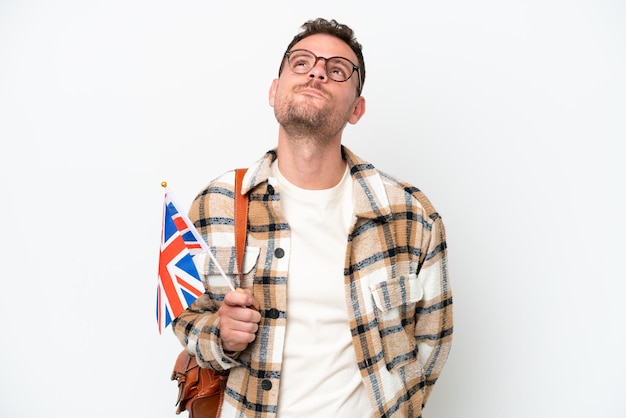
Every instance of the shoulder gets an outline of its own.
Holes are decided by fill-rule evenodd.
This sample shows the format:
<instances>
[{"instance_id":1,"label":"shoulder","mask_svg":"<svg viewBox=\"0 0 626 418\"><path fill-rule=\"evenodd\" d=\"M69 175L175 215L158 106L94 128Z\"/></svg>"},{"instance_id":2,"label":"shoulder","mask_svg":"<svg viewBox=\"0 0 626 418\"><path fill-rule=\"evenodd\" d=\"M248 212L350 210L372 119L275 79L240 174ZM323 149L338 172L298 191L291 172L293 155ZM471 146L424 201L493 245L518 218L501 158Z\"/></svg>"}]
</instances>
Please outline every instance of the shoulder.
<instances>
[{"instance_id":1,"label":"shoulder","mask_svg":"<svg viewBox=\"0 0 626 418\"><path fill-rule=\"evenodd\" d=\"M354 179L361 186L357 189L362 189L370 204L376 204L376 206L389 206L390 212L403 212L408 211L417 212L421 212L424 218L428 218L434 221L441 217L427 196L417 187L390 174L378 169L372 164L362 159L345 147L343 147L342 152L350 167L351 173Z\"/></svg>"},{"instance_id":2,"label":"shoulder","mask_svg":"<svg viewBox=\"0 0 626 418\"><path fill-rule=\"evenodd\" d=\"M214 194L218 194L229 195L232 197L234 186L235 173L233 169L221 174L217 177L213 179L197 194L196 199L202 198L202 197Z\"/></svg>"},{"instance_id":3,"label":"shoulder","mask_svg":"<svg viewBox=\"0 0 626 418\"><path fill-rule=\"evenodd\" d=\"M377 170L376 170L383 180L389 200L392 206L396 204L402 204L402 202L411 202L411 204L421 209L426 216L427 217L434 221L440 218L440 215L430 200L424 192L417 187L390 174Z\"/></svg>"},{"instance_id":4,"label":"shoulder","mask_svg":"<svg viewBox=\"0 0 626 418\"><path fill-rule=\"evenodd\" d=\"M227 221L220 221L220 219L230 217L233 211L234 191L234 170L231 170L210 181L196 196L193 201L189 213L190 219L200 228L205 227L212 223L222 223Z\"/></svg>"}]
</instances>

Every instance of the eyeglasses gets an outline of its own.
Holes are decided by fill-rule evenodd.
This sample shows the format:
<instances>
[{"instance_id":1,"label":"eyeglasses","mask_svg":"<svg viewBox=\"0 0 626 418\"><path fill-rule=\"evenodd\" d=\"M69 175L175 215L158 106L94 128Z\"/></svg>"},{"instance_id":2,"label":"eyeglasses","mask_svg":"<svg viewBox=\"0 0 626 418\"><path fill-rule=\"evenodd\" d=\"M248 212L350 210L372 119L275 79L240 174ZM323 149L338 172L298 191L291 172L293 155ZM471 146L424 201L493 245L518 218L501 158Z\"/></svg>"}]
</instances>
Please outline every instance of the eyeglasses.
<instances>
[{"instance_id":1,"label":"eyeglasses","mask_svg":"<svg viewBox=\"0 0 626 418\"><path fill-rule=\"evenodd\" d=\"M326 58L317 56L311 51L304 49L295 49L285 53L289 67L295 74L305 74L311 71L315 66L319 60L324 60L324 67L326 75L332 80L339 82L344 82L350 79L355 71L359 73L359 87L358 89L359 95L361 90L361 79L359 69L360 68L348 59L343 57L337 56Z\"/></svg>"}]
</instances>

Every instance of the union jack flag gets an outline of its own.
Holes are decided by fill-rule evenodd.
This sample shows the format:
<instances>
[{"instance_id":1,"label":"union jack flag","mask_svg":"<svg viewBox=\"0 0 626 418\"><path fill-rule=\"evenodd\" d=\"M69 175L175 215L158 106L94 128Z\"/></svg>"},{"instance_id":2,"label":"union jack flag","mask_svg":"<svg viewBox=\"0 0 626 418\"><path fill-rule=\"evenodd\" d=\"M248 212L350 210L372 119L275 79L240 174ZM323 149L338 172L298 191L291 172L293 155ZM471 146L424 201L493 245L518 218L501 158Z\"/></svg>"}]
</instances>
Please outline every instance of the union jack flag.
<instances>
[{"instance_id":1,"label":"union jack flag","mask_svg":"<svg viewBox=\"0 0 626 418\"><path fill-rule=\"evenodd\" d=\"M205 291L202 282L191 256L203 250L208 247L191 222L179 208L170 192L166 190L163 211L163 219L160 249L156 312L159 334L181 313Z\"/></svg>"}]
</instances>

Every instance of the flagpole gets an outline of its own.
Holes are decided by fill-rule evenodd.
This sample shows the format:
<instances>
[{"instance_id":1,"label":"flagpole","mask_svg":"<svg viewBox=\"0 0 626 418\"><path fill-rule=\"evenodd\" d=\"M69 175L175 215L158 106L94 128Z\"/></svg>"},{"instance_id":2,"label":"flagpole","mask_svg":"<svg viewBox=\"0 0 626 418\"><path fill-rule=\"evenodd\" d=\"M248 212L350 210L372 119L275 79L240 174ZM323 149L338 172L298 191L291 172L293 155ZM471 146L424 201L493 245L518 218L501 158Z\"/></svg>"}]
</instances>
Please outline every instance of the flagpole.
<instances>
[{"instance_id":1,"label":"flagpole","mask_svg":"<svg viewBox=\"0 0 626 418\"><path fill-rule=\"evenodd\" d=\"M181 216L187 223L190 227L190 230L197 240L201 247L203 251L207 253L215 265L217 269L230 289L234 291L235 289L230 280L227 276L219 263L213 254L205 240L203 238L195 228L190 220L185 213L179 212ZM173 194L167 186L167 182L163 181L161 185L170 196L170 200L172 200L177 208L181 208L180 207Z\"/></svg>"}]
</instances>

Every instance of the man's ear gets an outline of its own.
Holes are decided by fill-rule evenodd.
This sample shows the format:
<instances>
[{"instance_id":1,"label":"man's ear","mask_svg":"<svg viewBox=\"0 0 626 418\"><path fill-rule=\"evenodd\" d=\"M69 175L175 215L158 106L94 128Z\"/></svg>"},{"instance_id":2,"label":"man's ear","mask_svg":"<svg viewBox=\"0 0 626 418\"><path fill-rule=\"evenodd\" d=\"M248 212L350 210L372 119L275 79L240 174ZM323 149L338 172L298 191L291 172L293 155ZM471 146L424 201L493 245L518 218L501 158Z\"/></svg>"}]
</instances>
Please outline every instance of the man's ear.
<instances>
[{"instance_id":1,"label":"man's ear","mask_svg":"<svg viewBox=\"0 0 626 418\"><path fill-rule=\"evenodd\" d=\"M274 102L275 98L276 90L278 86L278 79L274 79L272 82L272 83L269 90L269 103L271 107L274 107Z\"/></svg>"},{"instance_id":2,"label":"man's ear","mask_svg":"<svg viewBox=\"0 0 626 418\"><path fill-rule=\"evenodd\" d=\"M366 109L365 98L361 96L358 96L355 101L352 112L348 120L349 123L354 125L358 122L365 112Z\"/></svg>"}]
</instances>

